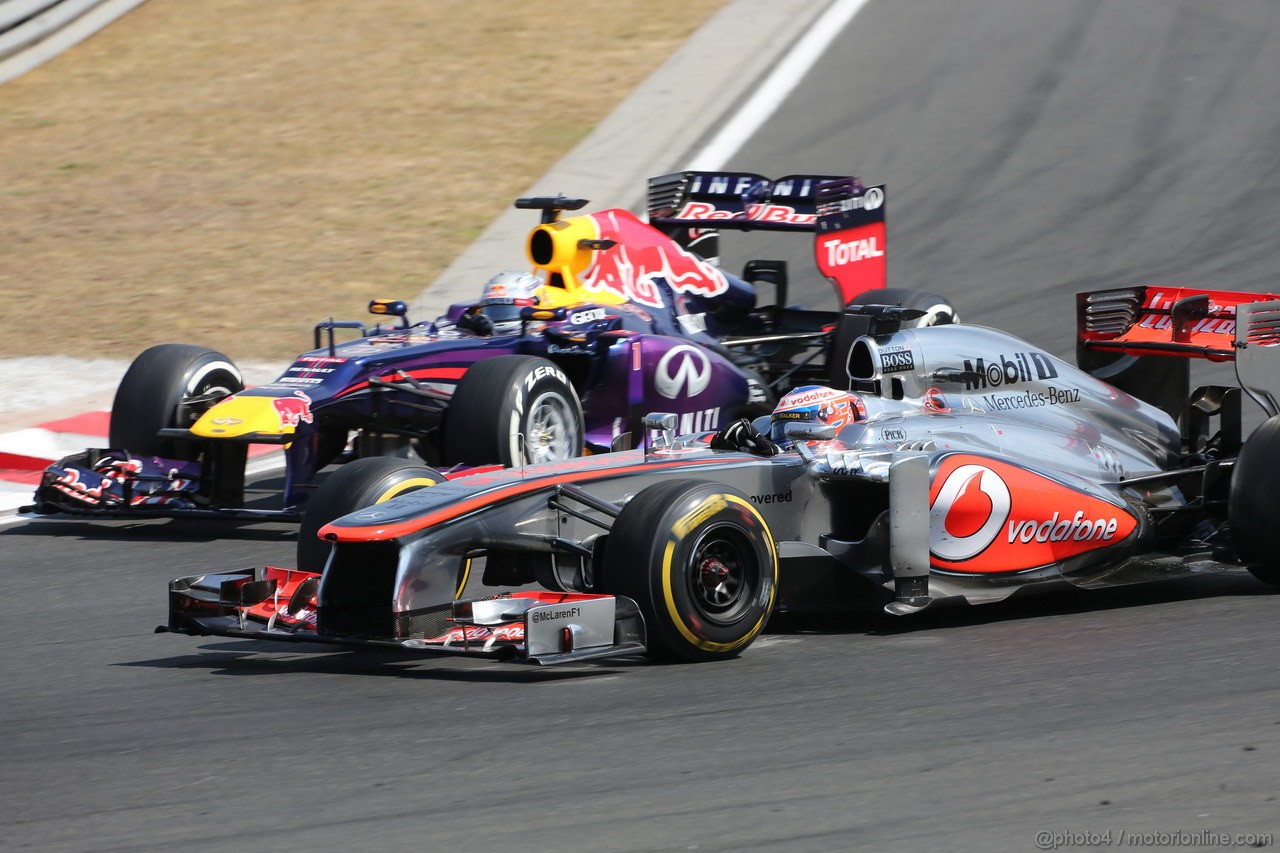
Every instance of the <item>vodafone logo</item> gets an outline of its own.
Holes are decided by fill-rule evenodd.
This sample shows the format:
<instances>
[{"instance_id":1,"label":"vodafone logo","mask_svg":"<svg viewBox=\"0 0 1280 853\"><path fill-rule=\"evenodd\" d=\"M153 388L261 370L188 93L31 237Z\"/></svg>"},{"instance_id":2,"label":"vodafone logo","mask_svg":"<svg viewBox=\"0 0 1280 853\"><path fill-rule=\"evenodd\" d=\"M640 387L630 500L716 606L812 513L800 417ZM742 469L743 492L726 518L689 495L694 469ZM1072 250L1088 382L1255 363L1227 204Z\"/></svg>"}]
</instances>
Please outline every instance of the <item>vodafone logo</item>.
<instances>
[{"instance_id":1,"label":"vodafone logo","mask_svg":"<svg viewBox=\"0 0 1280 853\"><path fill-rule=\"evenodd\" d=\"M1141 530L1139 520L1126 510L1122 503L1105 499L1100 493L1073 487L1032 470L1000 460L957 453L941 462L931 487L930 522L931 562L939 568L981 576L1061 565L1065 561L1097 550L1100 559L1110 559L1103 554Z\"/></svg>"},{"instance_id":2,"label":"vodafone logo","mask_svg":"<svg viewBox=\"0 0 1280 853\"><path fill-rule=\"evenodd\" d=\"M879 186L868 188L863 195L863 208L867 210L872 210L880 208L884 201L884 190Z\"/></svg>"},{"instance_id":3,"label":"vodafone logo","mask_svg":"<svg viewBox=\"0 0 1280 853\"><path fill-rule=\"evenodd\" d=\"M655 387L659 394L669 399L675 399L682 396L697 396L708 387L711 377L711 364L706 354L696 347L682 344L674 347L666 352L658 363L654 376Z\"/></svg>"},{"instance_id":4,"label":"vodafone logo","mask_svg":"<svg viewBox=\"0 0 1280 853\"><path fill-rule=\"evenodd\" d=\"M968 560L985 550L1001 532L1011 510L1011 495L1008 486L995 472L981 465L967 464L958 467L947 476L930 508L931 552L939 558L953 563Z\"/></svg>"}]
</instances>

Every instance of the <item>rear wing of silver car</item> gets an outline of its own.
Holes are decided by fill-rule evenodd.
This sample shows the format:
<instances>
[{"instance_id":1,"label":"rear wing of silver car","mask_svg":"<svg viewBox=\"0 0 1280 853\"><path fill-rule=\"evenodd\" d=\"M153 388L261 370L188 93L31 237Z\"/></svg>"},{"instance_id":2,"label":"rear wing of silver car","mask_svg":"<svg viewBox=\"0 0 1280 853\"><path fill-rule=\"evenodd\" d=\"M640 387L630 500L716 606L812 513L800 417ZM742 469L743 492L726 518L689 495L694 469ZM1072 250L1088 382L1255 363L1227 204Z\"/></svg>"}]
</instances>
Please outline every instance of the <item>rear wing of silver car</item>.
<instances>
[{"instance_id":1,"label":"rear wing of silver car","mask_svg":"<svg viewBox=\"0 0 1280 853\"><path fill-rule=\"evenodd\" d=\"M1134 396L1160 406L1183 423L1185 437L1190 426L1208 412L1230 418L1230 397L1220 389L1200 389L1190 395L1190 359L1203 359L1216 362L1233 361L1239 387L1262 407L1269 417L1280 413L1280 297L1269 293L1181 288L1134 287L1081 293L1077 297L1077 364L1083 369Z\"/></svg>"}]
</instances>

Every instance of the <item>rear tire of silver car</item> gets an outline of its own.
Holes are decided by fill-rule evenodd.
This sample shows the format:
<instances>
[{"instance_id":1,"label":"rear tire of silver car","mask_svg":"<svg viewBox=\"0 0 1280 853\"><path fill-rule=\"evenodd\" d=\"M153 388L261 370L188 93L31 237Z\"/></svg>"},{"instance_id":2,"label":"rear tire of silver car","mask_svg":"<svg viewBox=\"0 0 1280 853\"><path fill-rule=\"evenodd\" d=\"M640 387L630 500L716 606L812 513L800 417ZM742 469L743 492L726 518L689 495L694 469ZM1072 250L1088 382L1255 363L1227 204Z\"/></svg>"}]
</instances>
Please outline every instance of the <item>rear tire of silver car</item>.
<instances>
[{"instance_id":1,"label":"rear tire of silver car","mask_svg":"<svg viewBox=\"0 0 1280 853\"><path fill-rule=\"evenodd\" d=\"M511 355L482 360L472 365L463 376L449 404L444 423L444 458L447 463L475 465L496 464L507 466L543 464L580 456L583 450L584 428L582 408L576 391L563 371L548 360L531 356Z\"/></svg>"},{"instance_id":2,"label":"rear tire of silver car","mask_svg":"<svg viewBox=\"0 0 1280 853\"><path fill-rule=\"evenodd\" d=\"M178 344L162 344L147 349L134 360L119 385L112 405L108 442L113 449L124 449L135 455L151 455L174 459L195 460L200 452L200 445L158 438L157 433L162 428L190 428L213 403L245 388L241 374L231 360L222 353L197 346Z\"/></svg>"},{"instance_id":3,"label":"rear tire of silver car","mask_svg":"<svg viewBox=\"0 0 1280 853\"><path fill-rule=\"evenodd\" d=\"M737 656L761 632L771 611L777 584L778 559L772 535L762 516L740 492L720 484L677 479L646 488L626 504L609 533L597 590L634 599L645 618L648 655L657 659L688 662L716 660Z\"/></svg>"},{"instance_id":4,"label":"rear tire of silver car","mask_svg":"<svg viewBox=\"0 0 1280 853\"><path fill-rule=\"evenodd\" d=\"M1255 429L1241 449L1234 464L1228 498L1228 511L1231 533L1237 555L1242 561L1256 564L1248 570L1256 577L1270 585L1280 586L1280 557L1275 544L1277 531L1280 527L1280 504L1276 500L1275 493L1280 481L1280 416L1273 416Z\"/></svg>"},{"instance_id":5,"label":"rear tire of silver car","mask_svg":"<svg viewBox=\"0 0 1280 853\"><path fill-rule=\"evenodd\" d=\"M302 516L297 547L297 563L300 570L322 572L330 550L330 544L317 537L320 529L337 518L404 494L444 482L446 478L438 471L405 459L386 457L369 457L351 461L325 479L312 495Z\"/></svg>"},{"instance_id":6,"label":"rear tire of silver car","mask_svg":"<svg viewBox=\"0 0 1280 853\"><path fill-rule=\"evenodd\" d=\"M938 294L907 288L882 288L863 292L849 302L849 306L881 305L896 306L910 310L920 310L925 312L923 316L903 324L903 328L919 328L938 325L946 325L960 322L957 311L947 298Z\"/></svg>"},{"instance_id":7,"label":"rear tire of silver car","mask_svg":"<svg viewBox=\"0 0 1280 853\"><path fill-rule=\"evenodd\" d=\"M958 313L948 299L938 294L907 288L884 288L866 291L854 297L846 307L877 305L897 306L906 309L924 311L923 316L903 324L903 328L911 329L959 323ZM839 321L828 358L828 385L846 391L850 386L847 363L852 346L857 337L867 333L869 326L868 318L843 313Z\"/></svg>"}]
</instances>

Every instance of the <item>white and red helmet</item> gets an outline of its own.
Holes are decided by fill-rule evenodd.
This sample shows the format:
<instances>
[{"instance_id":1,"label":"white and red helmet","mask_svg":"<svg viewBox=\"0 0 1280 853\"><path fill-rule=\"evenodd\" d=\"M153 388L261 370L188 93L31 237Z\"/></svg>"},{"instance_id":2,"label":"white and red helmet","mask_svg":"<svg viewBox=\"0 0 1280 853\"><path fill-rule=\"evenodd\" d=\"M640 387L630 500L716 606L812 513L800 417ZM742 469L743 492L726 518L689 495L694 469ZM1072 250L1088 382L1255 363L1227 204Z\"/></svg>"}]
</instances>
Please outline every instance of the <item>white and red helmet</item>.
<instances>
[{"instance_id":1,"label":"white and red helmet","mask_svg":"<svg viewBox=\"0 0 1280 853\"><path fill-rule=\"evenodd\" d=\"M864 403L856 394L818 385L798 387L780 399L771 416L770 439L778 443L790 442L785 433L786 424L791 423L823 424L838 429L848 424L867 419L867 411Z\"/></svg>"}]
</instances>

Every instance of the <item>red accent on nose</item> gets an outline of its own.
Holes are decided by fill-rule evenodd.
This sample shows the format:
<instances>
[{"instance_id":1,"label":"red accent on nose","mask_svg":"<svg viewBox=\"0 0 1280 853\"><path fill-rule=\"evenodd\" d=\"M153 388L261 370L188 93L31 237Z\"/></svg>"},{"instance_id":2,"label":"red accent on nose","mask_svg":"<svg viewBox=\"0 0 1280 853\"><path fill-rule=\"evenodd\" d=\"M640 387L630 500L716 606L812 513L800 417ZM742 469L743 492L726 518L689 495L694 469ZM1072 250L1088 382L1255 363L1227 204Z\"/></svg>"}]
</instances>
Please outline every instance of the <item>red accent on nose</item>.
<instances>
[{"instance_id":1,"label":"red accent on nose","mask_svg":"<svg viewBox=\"0 0 1280 853\"><path fill-rule=\"evenodd\" d=\"M978 532L990 517L993 507L991 499L980 487L982 472L977 472L967 480L961 492L953 502L944 521L945 529L950 536L961 539L971 536Z\"/></svg>"}]
</instances>

